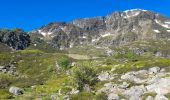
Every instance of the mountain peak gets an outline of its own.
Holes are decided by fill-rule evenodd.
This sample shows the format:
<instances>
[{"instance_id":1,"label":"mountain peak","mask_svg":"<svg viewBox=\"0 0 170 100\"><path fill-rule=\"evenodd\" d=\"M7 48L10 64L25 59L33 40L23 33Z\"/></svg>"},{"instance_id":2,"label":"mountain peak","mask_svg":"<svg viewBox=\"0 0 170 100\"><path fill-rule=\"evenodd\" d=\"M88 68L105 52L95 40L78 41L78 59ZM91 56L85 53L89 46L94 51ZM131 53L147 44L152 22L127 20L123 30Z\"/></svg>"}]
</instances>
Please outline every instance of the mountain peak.
<instances>
[{"instance_id":1,"label":"mountain peak","mask_svg":"<svg viewBox=\"0 0 170 100\"><path fill-rule=\"evenodd\" d=\"M148 10L140 9L131 9L129 10L121 11L113 12L113 13L103 17L99 17L87 18L76 19L70 22L61 22L63 23L58 22L48 24L33 32L33 33L37 33L42 35L43 36L49 40L47 41L56 48L67 48L72 47L78 45L88 44L95 45L104 45L108 46L111 45L115 45L126 44L126 43L138 40L145 39L159 39L157 38L169 39L170 37L169 32L170 34L170 19L158 13L153 12Z\"/></svg>"}]
</instances>

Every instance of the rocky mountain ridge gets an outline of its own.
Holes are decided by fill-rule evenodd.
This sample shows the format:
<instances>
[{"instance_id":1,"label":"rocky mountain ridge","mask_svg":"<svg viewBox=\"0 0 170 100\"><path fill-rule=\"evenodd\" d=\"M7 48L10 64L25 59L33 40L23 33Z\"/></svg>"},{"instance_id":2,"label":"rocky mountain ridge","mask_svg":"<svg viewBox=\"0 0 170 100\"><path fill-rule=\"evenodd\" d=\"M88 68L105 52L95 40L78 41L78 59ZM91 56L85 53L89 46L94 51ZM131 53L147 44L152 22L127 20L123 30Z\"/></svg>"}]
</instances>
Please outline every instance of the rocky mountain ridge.
<instances>
[{"instance_id":1,"label":"rocky mountain ridge","mask_svg":"<svg viewBox=\"0 0 170 100\"><path fill-rule=\"evenodd\" d=\"M62 50L65 49L70 48L74 46L87 44L94 45L106 45L104 46L117 45L124 44L138 40L160 39L164 39L168 40L170 37L170 20L169 18L158 13L153 12L151 11L139 9L131 9L133 10L120 11L114 12L104 17L98 17L88 18L76 19L71 22L56 22L50 23L40 28L33 31L29 32L29 34L40 34L45 38L44 40L46 41L54 47Z\"/></svg>"}]
</instances>

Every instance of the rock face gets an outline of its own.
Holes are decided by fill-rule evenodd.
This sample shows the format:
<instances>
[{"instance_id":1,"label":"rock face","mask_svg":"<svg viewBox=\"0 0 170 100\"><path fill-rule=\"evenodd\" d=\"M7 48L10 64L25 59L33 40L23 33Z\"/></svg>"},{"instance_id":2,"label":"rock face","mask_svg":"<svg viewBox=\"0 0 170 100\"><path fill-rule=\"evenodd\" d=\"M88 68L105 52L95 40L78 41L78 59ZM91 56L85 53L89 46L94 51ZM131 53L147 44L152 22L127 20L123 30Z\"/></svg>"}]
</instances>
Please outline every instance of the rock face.
<instances>
[{"instance_id":1,"label":"rock face","mask_svg":"<svg viewBox=\"0 0 170 100\"><path fill-rule=\"evenodd\" d=\"M72 48L73 46L86 44L97 45L103 45L107 46L112 45L119 45L124 44L138 40L159 39L163 38L165 39L169 39L170 37L168 30L170 29L170 25L168 23L170 19L166 17L161 15L161 14L150 11L139 9L133 9L131 10L114 12L104 17L100 17L88 18L77 19L71 22L65 23L67 22L57 22L51 23L40 28L36 30L29 32L29 34L41 34L46 41L54 47L57 48L64 50L62 49ZM144 51L137 48L133 50L134 52L138 54L142 54Z\"/></svg>"},{"instance_id":2,"label":"rock face","mask_svg":"<svg viewBox=\"0 0 170 100\"><path fill-rule=\"evenodd\" d=\"M30 42L30 38L28 34L22 30L20 29L6 30L8 29L1 29L0 32L0 42L5 44L14 49L18 50L22 50L29 46Z\"/></svg>"},{"instance_id":3,"label":"rock face","mask_svg":"<svg viewBox=\"0 0 170 100\"><path fill-rule=\"evenodd\" d=\"M10 87L9 92L15 95L19 95L23 94L23 90L21 88L15 87Z\"/></svg>"}]
</instances>

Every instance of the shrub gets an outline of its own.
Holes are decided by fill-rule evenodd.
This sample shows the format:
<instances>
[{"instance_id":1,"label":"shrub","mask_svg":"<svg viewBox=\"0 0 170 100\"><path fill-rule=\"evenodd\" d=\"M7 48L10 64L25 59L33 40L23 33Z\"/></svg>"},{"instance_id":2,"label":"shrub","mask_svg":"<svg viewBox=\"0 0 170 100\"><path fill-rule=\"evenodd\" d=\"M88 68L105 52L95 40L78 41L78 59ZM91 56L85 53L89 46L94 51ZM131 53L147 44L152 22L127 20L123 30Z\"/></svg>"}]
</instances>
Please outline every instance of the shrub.
<instances>
[{"instance_id":1,"label":"shrub","mask_svg":"<svg viewBox=\"0 0 170 100\"><path fill-rule=\"evenodd\" d=\"M93 67L85 66L78 66L80 67L75 67L73 71L73 77L76 84L79 90L83 90L83 87L87 84L90 86L96 85L95 84L98 80L97 76L97 72Z\"/></svg>"},{"instance_id":2,"label":"shrub","mask_svg":"<svg viewBox=\"0 0 170 100\"><path fill-rule=\"evenodd\" d=\"M65 70L70 68L70 59L67 57L61 57L63 58L59 59L58 63L60 67L63 67L61 68Z\"/></svg>"}]
</instances>

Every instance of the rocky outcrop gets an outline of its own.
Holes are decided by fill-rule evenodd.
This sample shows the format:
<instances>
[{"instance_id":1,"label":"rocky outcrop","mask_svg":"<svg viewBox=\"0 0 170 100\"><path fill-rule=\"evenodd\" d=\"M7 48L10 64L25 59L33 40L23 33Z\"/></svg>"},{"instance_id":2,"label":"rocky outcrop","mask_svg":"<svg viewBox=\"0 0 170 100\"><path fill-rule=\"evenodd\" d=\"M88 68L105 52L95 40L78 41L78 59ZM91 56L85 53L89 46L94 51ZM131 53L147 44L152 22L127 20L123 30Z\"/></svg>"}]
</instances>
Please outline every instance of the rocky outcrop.
<instances>
[{"instance_id":1,"label":"rocky outcrop","mask_svg":"<svg viewBox=\"0 0 170 100\"><path fill-rule=\"evenodd\" d=\"M119 80L117 78L116 83L114 82L115 76L110 76L112 77L112 81L111 79L104 80L107 81L111 81L109 82L104 84L102 88L97 91L97 92L102 93L106 93L108 97L109 100L122 100L120 99L129 100L167 100L169 99L165 96L170 93L170 81L169 72L166 72L164 68L156 67L151 67L151 68L135 71L127 72L127 73L116 76L116 77L120 77ZM165 69L169 69L169 67L168 67ZM117 95L118 94L120 95Z\"/></svg>"},{"instance_id":2,"label":"rocky outcrop","mask_svg":"<svg viewBox=\"0 0 170 100\"><path fill-rule=\"evenodd\" d=\"M20 29L6 30L8 29L1 29L0 32L0 42L3 43L16 50L22 50L29 46L30 42L30 37L27 33Z\"/></svg>"}]
</instances>

